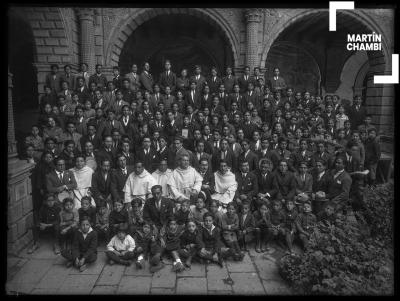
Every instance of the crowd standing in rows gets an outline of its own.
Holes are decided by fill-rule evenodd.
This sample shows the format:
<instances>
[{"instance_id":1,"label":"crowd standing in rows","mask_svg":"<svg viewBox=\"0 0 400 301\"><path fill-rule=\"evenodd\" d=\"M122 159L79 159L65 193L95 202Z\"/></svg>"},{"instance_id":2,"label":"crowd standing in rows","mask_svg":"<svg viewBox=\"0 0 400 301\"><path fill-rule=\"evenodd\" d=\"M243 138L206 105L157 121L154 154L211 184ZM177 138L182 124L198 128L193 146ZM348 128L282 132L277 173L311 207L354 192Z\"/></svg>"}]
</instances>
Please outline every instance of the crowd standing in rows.
<instances>
[{"instance_id":1,"label":"crowd standing in rows","mask_svg":"<svg viewBox=\"0 0 400 301\"><path fill-rule=\"evenodd\" d=\"M96 65L96 74L89 75L86 64L81 64L81 73L73 74L68 64L61 73L57 65L52 65L40 103L41 111L39 119L26 139L25 155L28 161L36 164L32 177L35 220L33 225L34 243L28 252L33 253L38 247L39 230L49 229L54 236L54 251L68 259L68 266L74 265L82 271L97 258L98 237L106 239L108 262L129 265L133 259L138 268L143 268L147 260L152 272L163 268L162 256L171 256L175 272L189 268L193 259L222 265L225 259L242 260L249 242L255 239L255 252L267 251L274 239L291 253L296 239L307 249L310 228L319 220L335 221L335 215L346 213L347 209L360 210L363 206L362 189L365 184L375 185L377 164L380 157L379 138L360 96L355 94L352 103L343 101L336 95L313 95L308 91L294 91L281 76L279 68L274 68L272 77L265 80L257 67L251 75L249 67L245 67L244 74L236 77L229 66L223 76L213 67L209 78L202 75L200 66L195 66L193 75L189 77L185 68L178 77L171 69L171 62L166 60L165 70L156 78L152 75L149 63L145 62L141 74L136 64L132 64L131 73L121 76L118 67L114 67L111 81L103 74L101 65Z\"/></svg>"}]
</instances>

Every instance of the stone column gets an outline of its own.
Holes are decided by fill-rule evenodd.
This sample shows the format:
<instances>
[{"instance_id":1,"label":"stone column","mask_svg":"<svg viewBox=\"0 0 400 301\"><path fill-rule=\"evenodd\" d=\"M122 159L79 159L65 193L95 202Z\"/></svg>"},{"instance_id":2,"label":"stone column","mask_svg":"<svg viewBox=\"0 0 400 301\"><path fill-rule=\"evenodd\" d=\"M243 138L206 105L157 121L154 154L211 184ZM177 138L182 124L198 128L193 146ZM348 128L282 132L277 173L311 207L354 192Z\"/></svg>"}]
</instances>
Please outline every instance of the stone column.
<instances>
[{"instance_id":1,"label":"stone column","mask_svg":"<svg viewBox=\"0 0 400 301\"><path fill-rule=\"evenodd\" d=\"M88 70L90 74L95 74L95 63L96 65L95 56L95 43L94 38L95 34L94 29L94 10L90 8L77 8L76 11L79 18L80 28L80 42L81 46L80 48L80 52L81 63L85 63L88 64Z\"/></svg>"},{"instance_id":2,"label":"stone column","mask_svg":"<svg viewBox=\"0 0 400 301\"><path fill-rule=\"evenodd\" d=\"M7 253L16 255L32 241L32 231L30 231L33 221L32 200L31 175L31 171L34 165L18 159L17 156L15 136L14 117L12 98L12 74L8 71L8 131L7 135L8 141L8 167L7 178L8 182L7 189L8 193L7 236Z\"/></svg>"},{"instance_id":3,"label":"stone column","mask_svg":"<svg viewBox=\"0 0 400 301\"><path fill-rule=\"evenodd\" d=\"M259 23L261 22L262 14L261 10L257 9L245 9L246 29L246 65L250 66L250 71L253 72L254 67L259 66L258 45L258 35Z\"/></svg>"}]
</instances>

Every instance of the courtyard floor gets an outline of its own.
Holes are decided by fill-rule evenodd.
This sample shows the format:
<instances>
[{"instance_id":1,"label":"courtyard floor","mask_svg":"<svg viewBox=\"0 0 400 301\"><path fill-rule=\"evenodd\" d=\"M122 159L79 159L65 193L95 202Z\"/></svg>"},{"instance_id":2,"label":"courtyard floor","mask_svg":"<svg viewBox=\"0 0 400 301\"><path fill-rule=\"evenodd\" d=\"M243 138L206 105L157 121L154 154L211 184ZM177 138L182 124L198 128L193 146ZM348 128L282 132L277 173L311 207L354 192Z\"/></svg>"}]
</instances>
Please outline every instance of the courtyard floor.
<instances>
[{"instance_id":1,"label":"courtyard floor","mask_svg":"<svg viewBox=\"0 0 400 301\"><path fill-rule=\"evenodd\" d=\"M81 273L75 268L65 268L65 260L61 256L53 254L51 242L41 240L41 246L34 254L28 255L24 249L18 257L7 256L7 275L6 292L13 295L22 294L148 294L158 295L179 294L206 294L213 295L217 294L240 295L286 295L291 294L291 290L279 275L276 261L285 254L280 247L272 244L270 251L263 253L255 253L253 244L249 246L250 251L246 253L243 262L225 261L223 269L213 263L202 265L198 263L193 263L191 268L179 273L172 272L172 262L164 258L165 268L153 274L149 273L147 261L145 269L137 270L134 263L128 267L115 264L111 266L107 263L105 253L106 248L104 242L99 246L98 260L85 271ZM301 252L297 247L295 252Z\"/></svg>"}]
</instances>

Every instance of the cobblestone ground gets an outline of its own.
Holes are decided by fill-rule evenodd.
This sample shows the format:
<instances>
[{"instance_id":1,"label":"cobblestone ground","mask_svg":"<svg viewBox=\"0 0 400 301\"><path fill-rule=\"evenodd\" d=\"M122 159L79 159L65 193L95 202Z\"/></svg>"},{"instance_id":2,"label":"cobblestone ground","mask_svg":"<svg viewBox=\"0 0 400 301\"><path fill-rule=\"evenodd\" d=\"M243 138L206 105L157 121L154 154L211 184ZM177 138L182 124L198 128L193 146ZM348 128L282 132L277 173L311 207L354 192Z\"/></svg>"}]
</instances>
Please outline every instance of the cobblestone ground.
<instances>
[{"instance_id":1,"label":"cobblestone ground","mask_svg":"<svg viewBox=\"0 0 400 301\"><path fill-rule=\"evenodd\" d=\"M180 294L200 294L259 295L286 295L291 294L290 289L279 275L276 261L284 254L282 248L272 244L270 251L263 254L254 252L254 245L249 246L250 251L246 253L243 262L226 261L222 269L215 264L205 264L193 263L191 268L177 274L172 271L172 262L164 258L165 268L153 274L148 271L148 264L145 269L137 270L134 264L128 267L115 264L111 266L107 264L104 243L99 247L98 260L85 271L81 273L75 268L66 268L64 259L59 255L54 255L50 242L42 240L40 248L33 255L28 255L24 249L18 257L8 257L7 278L6 288L7 294L153 294L157 295Z\"/></svg>"}]
</instances>

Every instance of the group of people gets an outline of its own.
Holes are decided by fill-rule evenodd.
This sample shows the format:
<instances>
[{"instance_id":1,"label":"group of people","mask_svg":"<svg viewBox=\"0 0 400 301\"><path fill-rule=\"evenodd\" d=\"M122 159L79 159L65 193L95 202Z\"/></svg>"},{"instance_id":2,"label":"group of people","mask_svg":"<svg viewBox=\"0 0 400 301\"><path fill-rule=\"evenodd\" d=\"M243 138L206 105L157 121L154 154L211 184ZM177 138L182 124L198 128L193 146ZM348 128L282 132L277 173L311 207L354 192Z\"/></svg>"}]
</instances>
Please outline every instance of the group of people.
<instances>
[{"instance_id":1,"label":"group of people","mask_svg":"<svg viewBox=\"0 0 400 301\"><path fill-rule=\"evenodd\" d=\"M338 95L314 96L309 91L298 92L287 86L276 67L273 77L265 81L258 67L251 76L248 66L240 77L235 76L229 66L224 77L220 77L216 68L211 68L211 75L207 78L202 75L200 66L195 66L193 75L189 78L185 68L179 77L171 70L171 62L166 60L165 69L156 80L150 72L150 65L146 61L139 76L136 63L126 76L119 75L119 67L113 67L113 77L110 81L102 72L102 65L97 65L95 74L89 76L86 64L82 64L80 74L73 74L68 64L60 74L57 64L52 66L46 80L45 93L41 100L41 115L25 142L25 156L28 161L36 164L32 178L35 223L33 227L34 243L28 252L34 252L38 247L39 230L51 229L55 239L54 251L68 259L68 264L84 270L87 264L96 260L98 236L103 236L107 242L107 254L110 263L130 264L134 259L138 268L143 268L147 259L153 272L162 268L162 255L172 256L176 272L190 266L192 259L222 264L224 259L242 260L249 241L255 240L255 252L264 252L274 239L291 253L295 238L307 249L310 230L318 220L334 222L336 214L342 214L351 208L358 211L364 207L362 191L366 183L375 185L376 170L380 155L379 138L360 96L355 95L352 103L340 99Z\"/></svg>"}]
</instances>

